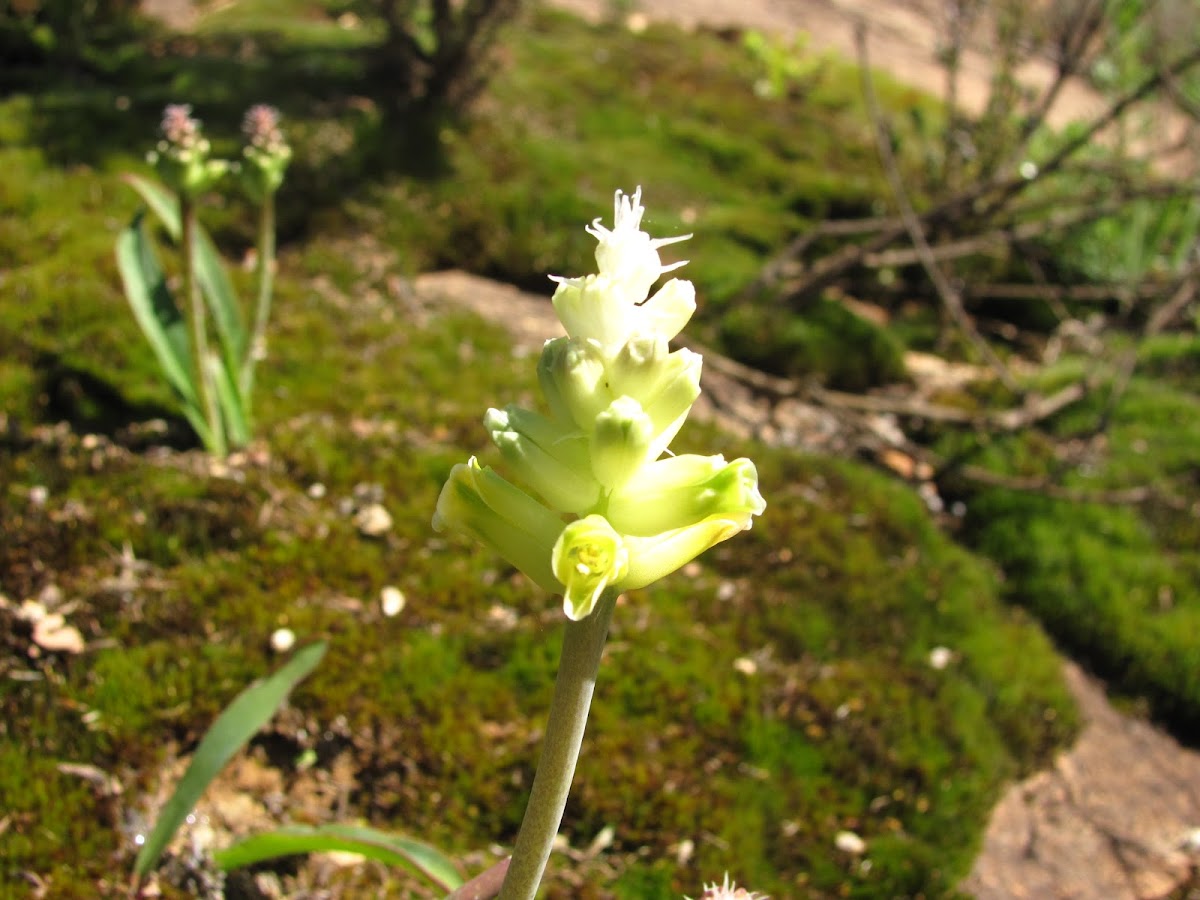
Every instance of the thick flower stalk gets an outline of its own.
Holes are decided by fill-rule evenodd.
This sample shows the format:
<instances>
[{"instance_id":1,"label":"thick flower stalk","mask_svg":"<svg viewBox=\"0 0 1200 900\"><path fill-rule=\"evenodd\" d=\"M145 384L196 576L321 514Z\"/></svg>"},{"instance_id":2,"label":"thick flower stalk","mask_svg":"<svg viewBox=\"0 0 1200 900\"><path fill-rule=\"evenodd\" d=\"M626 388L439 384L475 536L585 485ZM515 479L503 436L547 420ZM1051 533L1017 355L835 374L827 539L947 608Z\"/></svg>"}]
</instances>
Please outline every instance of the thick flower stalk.
<instances>
[{"instance_id":1,"label":"thick flower stalk","mask_svg":"<svg viewBox=\"0 0 1200 900\"><path fill-rule=\"evenodd\" d=\"M577 622L592 613L603 592L641 588L680 568L708 548L747 528L764 507L753 463L744 458L728 462L722 456L668 455L668 448L700 393L701 356L686 349L670 351L667 343L679 333L696 309L693 284L674 277L650 294L660 276L684 264L663 265L658 248L687 238L653 239L641 229L640 188L632 196L616 193L614 226L610 231L597 220L587 229L598 241L596 275L560 279L552 302L567 335L546 343L537 367L549 415L514 407L488 410L483 422L521 488L474 460L454 467L438 501L433 528L462 531L486 544L544 588L563 597L566 617Z\"/></svg>"},{"instance_id":2,"label":"thick flower stalk","mask_svg":"<svg viewBox=\"0 0 1200 900\"><path fill-rule=\"evenodd\" d=\"M586 230L597 239L598 273L578 278L560 278L552 302L567 335L546 342L536 370L549 412L540 413L513 406L488 410L483 422L519 487L474 459L454 467L439 497L433 524L435 530L455 529L484 543L546 590L561 596L568 621L542 756L501 895L501 900L533 900L559 827L577 760L608 625L619 593L648 585L676 570L712 546L748 528L764 508L753 463L746 459L670 454L668 448L700 393L701 356L687 349L671 351L667 343L679 333L696 309L693 284L673 277L651 293L660 277L684 263L663 265L658 249L687 237L653 239L641 229L640 188L631 196L616 192L614 226L610 231L597 220Z\"/></svg>"}]
</instances>

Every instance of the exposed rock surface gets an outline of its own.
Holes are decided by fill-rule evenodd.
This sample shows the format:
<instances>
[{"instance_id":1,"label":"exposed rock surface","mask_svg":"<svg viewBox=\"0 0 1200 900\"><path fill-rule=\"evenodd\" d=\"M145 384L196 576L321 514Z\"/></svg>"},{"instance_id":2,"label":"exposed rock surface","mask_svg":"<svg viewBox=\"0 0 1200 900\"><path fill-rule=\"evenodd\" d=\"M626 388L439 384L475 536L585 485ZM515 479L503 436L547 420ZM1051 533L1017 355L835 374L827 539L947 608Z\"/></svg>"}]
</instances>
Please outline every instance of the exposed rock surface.
<instances>
[{"instance_id":1,"label":"exposed rock surface","mask_svg":"<svg viewBox=\"0 0 1200 900\"><path fill-rule=\"evenodd\" d=\"M1012 787L994 811L980 856L963 888L981 900L1096 898L1110 900L1200 897L1200 753L1185 748L1144 721L1121 714L1108 702L1100 685L1069 662L1064 672L1087 723L1077 743L1050 768Z\"/></svg>"}]
</instances>

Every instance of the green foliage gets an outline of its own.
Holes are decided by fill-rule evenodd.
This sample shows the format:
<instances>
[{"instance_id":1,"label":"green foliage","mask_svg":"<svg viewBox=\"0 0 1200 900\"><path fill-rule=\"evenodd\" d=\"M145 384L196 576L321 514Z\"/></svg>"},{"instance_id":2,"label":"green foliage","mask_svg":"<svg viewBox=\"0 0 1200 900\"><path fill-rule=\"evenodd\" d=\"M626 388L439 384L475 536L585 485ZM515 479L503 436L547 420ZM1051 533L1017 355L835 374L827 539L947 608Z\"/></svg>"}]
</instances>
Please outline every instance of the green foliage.
<instances>
[{"instance_id":1,"label":"green foliage","mask_svg":"<svg viewBox=\"0 0 1200 900\"><path fill-rule=\"evenodd\" d=\"M801 94L808 90L832 59L829 54L814 56L808 50L809 37L805 32L797 31L790 45L782 40L771 38L758 31L750 30L743 35L743 45L752 57L765 70L765 74L754 82L755 93L760 96L773 99L787 98L794 93Z\"/></svg>"},{"instance_id":2,"label":"green foliage","mask_svg":"<svg viewBox=\"0 0 1200 900\"><path fill-rule=\"evenodd\" d=\"M98 57L107 41L129 31L139 7L137 0L0 0L0 55L8 65L53 60L62 63Z\"/></svg>"},{"instance_id":3,"label":"green foliage","mask_svg":"<svg viewBox=\"0 0 1200 900\"><path fill-rule=\"evenodd\" d=\"M1121 506L1056 501L1039 495L991 489L978 493L969 504L967 539L1002 566L1006 574L1006 594L1037 614L1057 640L1129 694L1148 698L1155 713L1188 735L1200 728L1200 696L1194 675L1198 661L1196 631L1200 618L1198 530L1189 507L1200 452L1200 403L1192 389L1180 390L1145 375L1136 377L1114 411L1105 436L1083 465L1064 472L1055 455L1056 442L1091 429L1107 403L1103 392L1055 418L1051 440L1031 436L1000 442L983 456L990 467L1035 478L1049 473L1084 492L1136 486L1150 488L1182 502ZM1148 369L1190 385L1194 339L1172 334L1150 341L1142 352Z\"/></svg>"},{"instance_id":4,"label":"green foliage","mask_svg":"<svg viewBox=\"0 0 1200 900\"><path fill-rule=\"evenodd\" d=\"M757 368L780 375L796 377L817 376L833 388L856 391L904 379L903 346L890 332L860 317L836 300L820 299L794 314L777 302L763 298L755 303L735 306L722 320L722 343L733 357Z\"/></svg>"},{"instance_id":5,"label":"green foliage","mask_svg":"<svg viewBox=\"0 0 1200 900\"><path fill-rule=\"evenodd\" d=\"M250 836L217 853L216 862L221 868L229 870L297 854L337 851L356 853L366 858L413 870L429 879L442 891L451 891L463 883L452 863L433 848L413 840L362 827L335 824L317 828L294 826Z\"/></svg>"},{"instance_id":6,"label":"green foliage","mask_svg":"<svg viewBox=\"0 0 1200 900\"><path fill-rule=\"evenodd\" d=\"M134 875L140 881L155 867L167 845L210 783L225 765L276 712L296 684L310 673L320 661L327 649L323 643L317 643L300 651L286 664L270 676L248 687L237 696L216 720L200 742L188 768L160 813L154 827L146 839L134 863Z\"/></svg>"}]
</instances>

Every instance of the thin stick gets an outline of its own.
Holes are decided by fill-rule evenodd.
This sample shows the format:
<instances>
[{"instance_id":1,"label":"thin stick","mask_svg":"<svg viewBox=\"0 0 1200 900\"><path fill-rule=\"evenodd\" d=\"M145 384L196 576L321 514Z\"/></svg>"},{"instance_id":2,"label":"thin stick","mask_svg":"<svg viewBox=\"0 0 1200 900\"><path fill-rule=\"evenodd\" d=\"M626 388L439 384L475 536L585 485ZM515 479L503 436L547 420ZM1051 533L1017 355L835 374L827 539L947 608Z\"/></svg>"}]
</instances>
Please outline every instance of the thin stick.
<instances>
[{"instance_id":1,"label":"thin stick","mask_svg":"<svg viewBox=\"0 0 1200 900\"><path fill-rule=\"evenodd\" d=\"M883 120L870 73L865 26L861 24L856 29L855 36L864 94L869 114L874 124L879 154L907 231L923 267L930 278L944 306L968 341L973 345L1007 388L1015 393L1020 393L1020 387L1006 366L976 329L966 313L960 296L937 265L920 221L913 208L904 187Z\"/></svg>"}]
</instances>

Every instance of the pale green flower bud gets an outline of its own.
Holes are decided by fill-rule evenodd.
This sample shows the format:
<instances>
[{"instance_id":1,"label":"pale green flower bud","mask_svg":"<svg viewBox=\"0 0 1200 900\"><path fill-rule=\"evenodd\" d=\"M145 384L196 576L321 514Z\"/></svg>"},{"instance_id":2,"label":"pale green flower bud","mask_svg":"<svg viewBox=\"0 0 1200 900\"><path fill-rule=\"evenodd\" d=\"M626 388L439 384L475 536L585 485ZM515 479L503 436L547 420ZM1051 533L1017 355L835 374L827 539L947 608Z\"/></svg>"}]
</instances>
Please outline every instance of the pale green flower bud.
<instances>
[{"instance_id":1,"label":"pale green flower bud","mask_svg":"<svg viewBox=\"0 0 1200 900\"><path fill-rule=\"evenodd\" d=\"M644 587L679 569L716 544L750 528L752 516L751 510L745 510L738 516L714 515L690 526L648 537L626 536L624 542L629 554L629 572L619 585L621 590L631 590Z\"/></svg>"},{"instance_id":2,"label":"pale green flower bud","mask_svg":"<svg viewBox=\"0 0 1200 900\"><path fill-rule=\"evenodd\" d=\"M672 339L680 333L695 311L696 307L694 286L689 280L671 279L663 285L655 295L636 308L637 312L636 333L651 333L660 335L668 340Z\"/></svg>"},{"instance_id":3,"label":"pale green flower bud","mask_svg":"<svg viewBox=\"0 0 1200 900\"><path fill-rule=\"evenodd\" d=\"M538 379L553 413L565 422L573 422L586 433L590 431L597 415L606 409L614 398L606 385L606 372L605 361L597 345L589 341L559 338L546 342L538 365Z\"/></svg>"},{"instance_id":4,"label":"pale green flower bud","mask_svg":"<svg viewBox=\"0 0 1200 900\"><path fill-rule=\"evenodd\" d=\"M580 514L595 506L600 494L600 484L592 477L587 438L577 430L568 431L560 424L537 414L514 406L508 406L504 411L489 408L484 420L485 426L504 457L512 466L518 478L538 493L550 507L566 512Z\"/></svg>"},{"instance_id":5,"label":"pale green flower bud","mask_svg":"<svg viewBox=\"0 0 1200 900\"><path fill-rule=\"evenodd\" d=\"M455 465L439 496L432 524L435 531L456 530L487 545L545 590L555 593L563 590L551 567L551 554L563 529L563 522L559 516L495 473L490 467L481 468L476 458L472 456L467 463Z\"/></svg>"},{"instance_id":6,"label":"pale green flower bud","mask_svg":"<svg viewBox=\"0 0 1200 900\"><path fill-rule=\"evenodd\" d=\"M605 356L615 355L630 339L638 335L657 335L669 341L679 333L695 311L695 291L691 282L678 279L669 280L650 300L645 300L645 291L633 300L622 283L602 273L573 279L561 279L552 299L557 315L570 337L595 341Z\"/></svg>"},{"instance_id":7,"label":"pale green flower bud","mask_svg":"<svg viewBox=\"0 0 1200 900\"><path fill-rule=\"evenodd\" d=\"M626 535L649 536L686 527L713 516L723 516L740 519L761 514L765 508L765 502L759 492L756 468L749 459L741 458L727 463L723 457L688 454L664 459L642 466L632 478L612 494L607 504L607 516L614 528Z\"/></svg>"},{"instance_id":8,"label":"pale green flower bud","mask_svg":"<svg viewBox=\"0 0 1200 900\"><path fill-rule=\"evenodd\" d=\"M591 469L597 479L608 489L618 487L634 476L647 461L647 455L655 434L654 423L634 398L624 396L617 399L603 412L597 415L591 441Z\"/></svg>"},{"instance_id":9,"label":"pale green flower bud","mask_svg":"<svg viewBox=\"0 0 1200 900\"><path fill-rule=\"evenodd\" d=\"M629 555L622 538L602 515L590 515L566 525L553 548L551 565L554 575L565 586L564 599L564 611L568 618L578 621L590 614L606 588L620 583L629 569Z\"/></svg>"},{"instance_id":10,"label":"pale green flower bud","mask_svg":"<svg viewBox=\"0 0 1200 900\"><path fill-rule=\"evenodd\" d=\"M680 351L670 359L671 365L664 367L666 377L654 385L642 395L643 407L655 426L655 437L647 456L647 462L658 459L667 448L684 423L695 401L701 393L700 382L701 357L689 351Z\"/></svg>"},{"instance_id":11,"label":"pale green flower bud","mask_svg":"<svg viewBox=\"0 0 1200 900\"><path fill-rule=\"evenodd\" d=\"M570 279L561 279L552 299L556 313L568 336L573 339L595 341L604 355L613 354L627 339L630 333L631 311L637 308L622 296L620 285L603 274Z\"/></svg>"},{"instance_id":12,"label":"pale green flower bud","mask_svg":"<svg viewBox=\"0 0 1200 900\"><path fill-rule=\"evenodd\" d=\"M279 127L280 115L277 109L265 104L256 104L247 111L243 120L243 132L248 142L242 153L247 163L240 171L242 186L253 201L262 202L269 196L277 192L283 181L285 172L292 158L292 151Z\"/></svg>"},{"instance_id":13,"label":"pale green flower bud","mask_svg":"<svg viewBox=\"0 0 1200 900\"><path fill-rule=\"evenodd\" d=\"M666 338L648 335L633 337L608 366L608 381L613 394L635 396L654 424L655 436L645 458L648 463L660 457L683 424L693 403L700 394L701 356L687 349L668 353Z\"/></svg>"}]
</instances>

